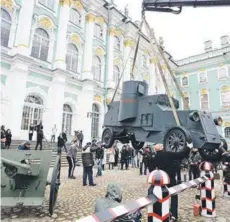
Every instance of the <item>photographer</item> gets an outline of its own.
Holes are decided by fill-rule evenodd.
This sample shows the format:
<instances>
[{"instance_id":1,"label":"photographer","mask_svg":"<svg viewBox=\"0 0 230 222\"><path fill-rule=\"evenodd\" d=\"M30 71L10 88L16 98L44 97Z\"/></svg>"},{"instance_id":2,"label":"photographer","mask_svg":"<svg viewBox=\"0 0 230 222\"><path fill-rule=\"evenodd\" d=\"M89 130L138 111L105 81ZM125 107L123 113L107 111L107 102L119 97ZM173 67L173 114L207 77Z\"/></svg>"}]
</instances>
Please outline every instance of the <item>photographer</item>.
<instances>
[{"instance_id":1,"label":"photographer","mask_svg":"<svg viewBox=\"0 0 230 222\"><path fill-rule=\"evenodd\" d=\"M168 175L170 179L170 183L167 187L171 187L176 185L176 173L174 167L175 161L179 161L188 156L193 145L192 143L187 143L187 145L184 150L180 152L176 152L164 151L163 149L163 145L161 144L157 144L154 146L155 152L156 150L156 155L154 159L154 168L157 169L165 171ZM178 197L179 196L175 195L171 197L171 209L170 207L171 215L171 221L177 222L178 218ZM151 194L150 192L149 195Z\"/></svg>"},{"instance_id":2,"label":"photographer","mask_svg":"<svg viewBox=\"0 0 230 222\"><path fill-rule=\"evenodd\" d=\"M93 143L90 142L86 144L87 145L83 147L82 151L82 155L83 171L83 186L86 186L87 184L87 176L88 178L89 186L96 186L93 181L93 169L94 163L93 152L95 152L98 148L95 141L91 142Z\"/></svg>"}]
</instances>

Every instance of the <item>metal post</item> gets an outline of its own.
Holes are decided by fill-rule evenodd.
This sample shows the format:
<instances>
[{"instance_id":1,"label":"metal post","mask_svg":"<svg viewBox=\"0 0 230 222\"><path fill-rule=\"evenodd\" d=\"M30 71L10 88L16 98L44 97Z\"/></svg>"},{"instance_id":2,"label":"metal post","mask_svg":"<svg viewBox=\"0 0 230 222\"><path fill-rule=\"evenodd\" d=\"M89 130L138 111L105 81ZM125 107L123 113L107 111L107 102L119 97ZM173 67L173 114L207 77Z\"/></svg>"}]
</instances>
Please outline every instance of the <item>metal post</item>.
<instances>
[{"instance_id":1,"label":"metal post","mask_svg":"<svg viewBox=\"0 0 230 222\"><path fill-rule=\"evenodd\" d=\"M215 197L214 180L214 175L212 171L214 169L212 164L208 162L203 162L200 164L201 176L205 176L208 178L209 178L206 182L201 184L200 186L200 190L201 196L200 194L201 204L201 215L205 217L216 217Z\"/></svg>"},{"instance_id":2,"label":"metal post","mask_svg":"<svg viewBox=\"0 0 230 222\"><path fill-rule=\"evenodd\" d=\"M156 222L154 221L163 222L169 222L169 215L170 217L169 208L170 210L169 203L169 191L166 185L170 183L170 181L169 177L166 172L165 172L161 170L155 170L150 173L150 174L148 178L148 183L152 185L148 188L148 195L154 194L158 199L158 202L154 204L151 204L147 206L148 216L148 222Z\"/></svg>"},{"instance_id":3,"label":"metal post","mask_svg":"<svg viewBox=\"0 0 230 222\"><path fill-rule=\"evenodd\" d=\"M223 183L224 187L224 197L230 198L230 164L229 162L225 162L222 164L226 167L225 168L223 171L223 175L224 179Z\"/></svg>"}]
</instances>

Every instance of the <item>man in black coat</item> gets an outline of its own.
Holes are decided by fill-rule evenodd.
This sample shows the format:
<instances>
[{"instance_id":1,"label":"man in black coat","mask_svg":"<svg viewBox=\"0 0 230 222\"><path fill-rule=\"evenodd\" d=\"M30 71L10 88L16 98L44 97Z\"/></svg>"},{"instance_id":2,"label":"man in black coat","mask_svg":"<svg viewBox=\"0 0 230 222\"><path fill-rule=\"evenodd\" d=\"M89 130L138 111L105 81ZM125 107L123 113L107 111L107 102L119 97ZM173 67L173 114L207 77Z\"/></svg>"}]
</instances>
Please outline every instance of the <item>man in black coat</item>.
<instances>
[{"instance_id":1,"label":"man in black coat","mask_svg":"<svg viewBox=\"0 0 230 222\"><path fill-rule=\"evenodd\" d=\"M94 163L93 152L95 152L99 147L95 144L97 143L87 143L85 147L84 146L82 150L82 154L83 172L83 186L86 186L87 184L87 178L88 176L89 186L94 186L97 184L94 184L93 179L93 169Z\"/></svg>"},{"instance_id":2,"label":"man in black coat","mask_svg":"<svg viewBox=\"0 0 230 222\"><path fill-rule=\"evenodd\" d=\"M154 158L153 164L155 169L159 169L165 171L168 175L170 179L170 184L167 186L170 187L177 185L176 180L176 173L174 167L175 161L179 161L188 156L193 145L192 143L187 143L187 145L183 151L177 152L164 151L163 149L163 145L161 144L156 144L154 147L156 154ZM177 221L178 219L178 197L179 196L175 195L171 197L171 210L170 208L171 214L171 220L173 221Z\"/></svg>"},{"instance_id":3,"label":"man in black coat","mask_svg":"<svg viewBox=\"0 0 230 222\"><path fill-rule=\"evenodd\" d=\"M125 164L126 171L128 169L129 161L129 151L127 146L125 144L122 148L121 153L121 170L123 170L123 165Z\"/></svg>"}]
</instances>

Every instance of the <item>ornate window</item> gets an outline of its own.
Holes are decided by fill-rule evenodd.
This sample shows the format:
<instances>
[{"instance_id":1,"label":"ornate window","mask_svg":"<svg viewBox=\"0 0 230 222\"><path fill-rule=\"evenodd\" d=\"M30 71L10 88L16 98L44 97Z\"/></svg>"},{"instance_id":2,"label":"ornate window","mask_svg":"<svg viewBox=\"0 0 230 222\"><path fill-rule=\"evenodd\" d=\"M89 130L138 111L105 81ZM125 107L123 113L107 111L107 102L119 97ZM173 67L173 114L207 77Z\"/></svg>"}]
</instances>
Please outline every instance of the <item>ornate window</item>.
<instances>
[{"instance_id":1,"label":"ornate window","mask_svg":"<svg viewBox=\"0 0 230 222\"><path fill-rule=\"evenodd\" d=\"M115 65L113 71L113 80L116 84L117 86L119 79L120 75L120 71L119 67Z\"/></svg>"},{"instance_id":2,"label":"ornate window","mask_svg":"<svg viewBox=\"0 0 230 222\"><path fill-rule=\"evenodd\" d=\"M101 81L101 78L102 66L100 58L97 56L95 56L93 60L93 70L94 80L99 81Z\"/></svg>"},{"instance_id":3,"label":"ornate window","mask_svg":"<svg viewBox=\"0 0 230 222\"><path fill-rule=\"evenodd\" d=\"M225 133L225 138L230 138L230 127L226 127L224 131Z\"/></svg>"},{"instance_id":4,"label":"ornate window","mask_svg":"<svg viewBox=\"0 0 230 222\"><path fill-rule=\"evenodd\" d=\"M94 31L94 35L98 38L102 39L103 37L103 31L102 27L98 24L95 24Z\"/></svg>"},{"instance_id":5,"label":"ornate window","mask_svg":"<svg viewBox=\"0 0 230 222\"><path fill-rule=\"evenodd\" d=\"M63 107L63 111L62 126L62 132L64 132L68 135L71 135L72 122L72 118L73 114L71 107L67 104L64 104Z\"/></svg>"},{"instance_id":6,"label":"ornate window","mask_svg":"<svg viewBox=\"0 0 230 222\"><path fill-rule=\"evenodd\" d=\"M99 136L99 116L100 114L98 105L94 103L92 106L92 114L91 118L92 116L91 129L91 137L92 139L95 138L97 139Z\"/></svg>"},{"instance_id":7,"label":"ornate window","mask_svg":"<svg viewBox=\"0 0 230 222\"><path fill-rule=\"evenodd\" d=\"M222 107L230 107L230 87L226 86L222 86L220 90L220 94L221 102Z\"/></svg>"},{"instance_id":8,"label":"ornate window","mask_svg":"<svg viewBox=\"0 0 230 222\"><path fill-rule=\"evenodd\" d=\"M227 68L225 67L221 68L218 70L218 79L220 80L228 78L228 75Z\"/></svg>"},{"instance_id":9,"label":"ornate window","mask_svg":"<svg viewBox=\"0 0 230 222\"><path fill-rule=\"evenodd\" d=\"M183 104L183 110L188 110L189 108L190 101L188 93L184 93L184 98L185 102Z\"/></svg>"},{"instance_id":10,"label":"ornate window","mask_svg":"<svg viewBox=\"0 0 230 222\"><path fill-rule=\"evenodd\" d=\"M74 72L77 72L78 64L78 50L74 44L68 44L67 52L66 57L66 69Z\"/></svg>"},{"instance_id":11,"label":"ornate window","mask_svg":"<svg viewBox=\"0 0 230 222\"><path fill-rule=\"evenodd\" d=\"M7 47L8 47L9 37L10 37L11 23L11 17L7 11L1 8L1 45Z\"/></svg>"},{"instance_id":12,"label":"ornate window","mask_svg":"<svg viewBox=\"0 0 230 222\"><path fill-rule=\"evenodd\" d=\"M77 10L73 9L71 9L70 16L70 20L69 18L70 22L71 22L76 25L80 26L81 25L81 21L82 19L81 15Z\"/></svg>"},{"instance_id":13,"label":"ornate window","mask_svg":"<svg viewBox=\"0 0 230 222\"><path fill-rule=\"evenodd\" d=\"M120 39L116 36L114 36L114 45L115 49L120 50L121 48L121 44Z\"/></svg>"},{"instance_id":14,"label":"ornate window","mask_svg":"<svg viewBox=\"0 0 230 222\"><path fill-rule=\"evenodd\" d=\"M208 110L209 108L209 103L208 90L204 89L203 88L200 92L200 98L201 110Z\"/></svg>"},{"instance_id":15,"label":"ornate window","mask_svg":"<svg viewBox=\"0 0 230 222\"><path fill-rule=\"evenodd\" d=\"M143 67L147 67L147 57L144 55L142 55L142 65Z\"/></svg>"},{"instance_id":16,"label":"ornate window","mask_svg":"<svg viewBox=\"0 0 230 222\"><path fill-rule=\"evenodd\" d=\"M207 82L207 76L206 72L203 72L199 73L199 78L198 76L199 80L199 84L202 84Z\"/></svg>"},{"instance_id":17,"label":"ornate window","mask_svg":"<svg viewBox=\"0 0 230 222\"><path fill-rule=\"evenodd\" d=\"M181 84L182 82L182 86L188 86L188 77L184 76L186 77L182 77Z\"/></svg>"},{"instance_id":18,"label":"ornate window","mask_svg":"<svg viewBox=\"0 0 230 222\"><path fill-rule=\"evenodd\" d=\"M48 33L44 30L40 28L39 28L35 30L35 33L33 38L32 49L31 56L42 60L45 61L47 60L49 48L49 37Z\"/></svg>"},{"instance_id":19,"label":"ornate window","mask_svg":"<svg viewBox=\"0 0 230 222\"><path fill-rule=\"evenodd\" d=\"M39 3L43 5L52 10L54 10L55 2L55 0L39 0Z\"/></svg>"},{"instance_id":20,"label":"ornate window","mask_svg":"<svg viewBox=\"0 0 230 222\"><path fill-rule=\"evenodd\" d=\"M21 129L24 130L28 130L29 126L32 124L34 125L38 125L42 120L43 110L43 100L39 97L34 95L30 95L28 96L27 96L24 102L23 112L22 114Z\"/></svg>"}]
</instances>

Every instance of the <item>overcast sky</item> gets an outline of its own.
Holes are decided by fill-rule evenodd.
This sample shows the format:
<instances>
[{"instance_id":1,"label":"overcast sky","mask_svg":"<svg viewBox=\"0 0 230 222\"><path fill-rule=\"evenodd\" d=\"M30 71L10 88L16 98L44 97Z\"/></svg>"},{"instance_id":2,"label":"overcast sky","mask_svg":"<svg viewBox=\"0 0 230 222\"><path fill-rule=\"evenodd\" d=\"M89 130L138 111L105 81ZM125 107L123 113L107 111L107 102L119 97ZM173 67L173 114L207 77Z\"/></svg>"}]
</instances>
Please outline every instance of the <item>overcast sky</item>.
<instances>
[{"instance_id":1,"label":"overcast sky","mask_svg":"<svg viewBox=\"0 0 230 222\"><path fill-rule=\"evenodd\" d=\"M217 7L214 8L184 8L180 14L176 15L168 13L147 12L147 20L149 23L155 30L156 35L164 37L164 44L168 52L171 53L174 59L179 59L188 57L197 54L204 53L204 41L209 40L213 40L213 48L220 48L220 36L226 35L230 35L230 7L223 7L225 8ZM141 6L142 0L115 0L115 4L117 5L119 9L123 10L125 5L128 4L129 8L129 13L130 17L134 20L140 20L141 14Z\"/></svg>"}]
</instances>

